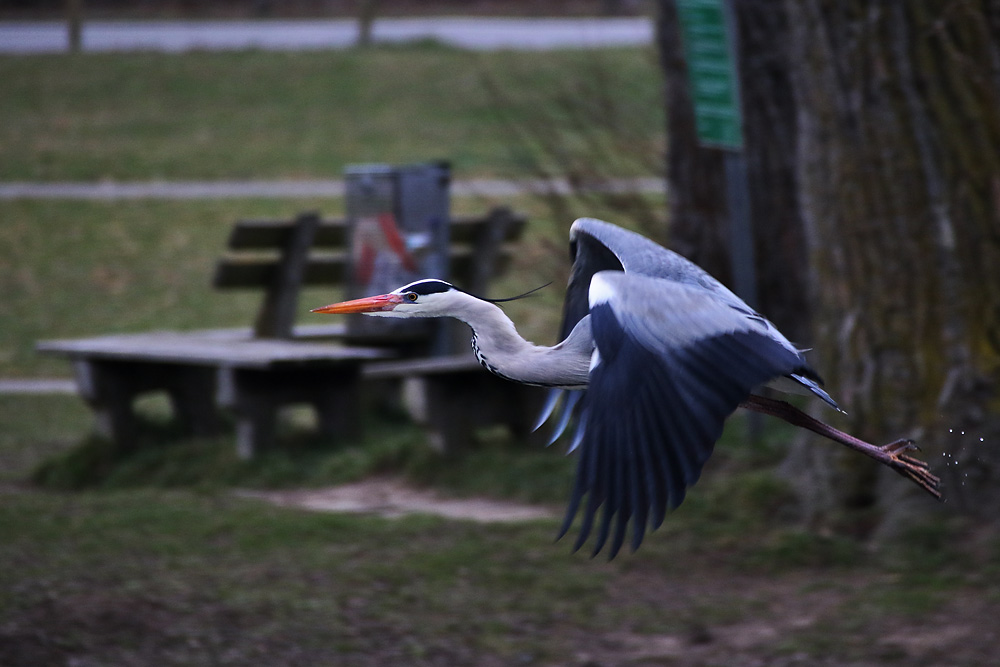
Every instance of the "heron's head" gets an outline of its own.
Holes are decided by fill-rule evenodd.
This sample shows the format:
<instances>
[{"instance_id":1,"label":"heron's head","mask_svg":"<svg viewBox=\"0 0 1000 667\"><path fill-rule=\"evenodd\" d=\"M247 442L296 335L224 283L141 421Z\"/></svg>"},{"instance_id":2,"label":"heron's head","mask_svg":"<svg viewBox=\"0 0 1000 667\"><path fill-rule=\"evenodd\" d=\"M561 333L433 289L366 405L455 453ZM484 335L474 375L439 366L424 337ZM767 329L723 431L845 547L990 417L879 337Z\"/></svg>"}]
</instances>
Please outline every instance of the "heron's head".
<instances>
[{"instance_id":1,"label":"heron's head","mask_svg":"<svg viewBox=\"0 0 1000 667\"><path fill-rule=\"evenodd\" d=\"M447 282L435 279L423 279L406 285L386 294L337 303L314 309L310 312L336 314L361 313L375 316L404 318L411 317L437 317L453 315L455 307L463 301L471 297Z\"/></svg>"}]
</instances>

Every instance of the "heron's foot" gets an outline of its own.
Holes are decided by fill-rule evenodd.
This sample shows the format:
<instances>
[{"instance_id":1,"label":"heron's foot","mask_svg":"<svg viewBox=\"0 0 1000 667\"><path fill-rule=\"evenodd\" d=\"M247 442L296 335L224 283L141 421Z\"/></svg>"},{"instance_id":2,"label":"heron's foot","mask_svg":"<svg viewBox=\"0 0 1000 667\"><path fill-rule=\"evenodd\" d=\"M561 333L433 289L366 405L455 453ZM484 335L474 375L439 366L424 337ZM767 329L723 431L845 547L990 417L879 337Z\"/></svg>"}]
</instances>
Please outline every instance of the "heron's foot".
<instances>
[{"instance_id":1,"label":"heron's foot","mask_svg":"<svg viewBox=\"0 0 1000 667\"><path fill-rule=\"evenodd\" d=\"M920 450L912 439L900 439L878 448L886 456L882 461L898 473L912 481L936 498L940 500L942 496L940 489L940 478L930 472L929 467L927 463L906 453Z\"/></svg>"}]
</instances>

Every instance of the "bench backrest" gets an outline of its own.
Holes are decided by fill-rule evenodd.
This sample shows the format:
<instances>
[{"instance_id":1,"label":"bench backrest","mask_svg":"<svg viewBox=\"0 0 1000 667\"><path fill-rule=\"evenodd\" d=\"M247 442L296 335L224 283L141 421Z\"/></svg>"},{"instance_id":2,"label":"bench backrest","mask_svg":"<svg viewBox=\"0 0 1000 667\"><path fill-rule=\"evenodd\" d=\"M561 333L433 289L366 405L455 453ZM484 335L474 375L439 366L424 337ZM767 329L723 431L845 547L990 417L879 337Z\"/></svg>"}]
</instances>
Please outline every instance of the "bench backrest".
<instances>
[{"instance_id":1,"label":"bench backrest","mask_svg":"<svg viewBox=\"0 0 1000 667\"><path fill-rule=\"evenodd\" d=\"M264 338L290 338L297 311L298 296L302 286L344 286L350 266L349 223L347 219L323 219L316 213L304 213L292 220L239 220L233 228L226 253L217 264L213 285L219 289L252 288L265 290L265 296L254 326L254 335ZM514 243L521 237L527 220L505 208L495 208L483 217L453 217L450 226L449 275L446 279L474 293L484 294L490 281L507 267L514 253Z\"/></svg>"}]
</instances>

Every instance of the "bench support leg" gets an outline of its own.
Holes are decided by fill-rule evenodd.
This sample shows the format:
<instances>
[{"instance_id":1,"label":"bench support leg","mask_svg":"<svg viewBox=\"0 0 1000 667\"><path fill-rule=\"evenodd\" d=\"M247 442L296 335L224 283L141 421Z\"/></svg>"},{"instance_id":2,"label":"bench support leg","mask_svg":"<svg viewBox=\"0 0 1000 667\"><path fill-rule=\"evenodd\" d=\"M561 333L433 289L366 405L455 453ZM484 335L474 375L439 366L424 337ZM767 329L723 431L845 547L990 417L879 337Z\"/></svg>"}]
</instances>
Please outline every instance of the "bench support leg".
<instances>
[{"instance_id":1,"label":"bench support leg","mask_svg":"<svg viewBox=\"0 0 1000 667\"><path fill-rule=\"evenodd\" d=\"M316 412L319 431L324 435L351 440L358 440L362 434L361 421L360 417L362 410L359 383L355 381L336 386L327 387L312 404Z\"/></svg>"},{"instance_id":2,"label":"bench support leg","mask_svg":"<svg viewBox=\"0 0 1000 667\"><path fill-rule=\"evenodd\" d=\"M429 374L423 377L426 400L427 424L432 445L443 454L454 454L474 443L476 427L503 423L516 438L526 439L544 399L544 392L537 388L520 385L490 375L478 369L463 373Z\"/></svg>"},{"instance_id":3,"label":"bench support leg","mask_svg":"<svg viewBox=\"0 0 1000 667\"><path fill-rule=\"evenodd\" d=\"M90 406L95 414L95 424L97 433L122 448L133 446L136 439L136 423L132 405L136 392L129 374L120 365L89 360L74 360L73 367L79 393Z\"/></svg>"},{"instance_id":4,"label":"bench support leg","mask_svg":"<svg viewBox=\"0 0 1000 667\"><path fill-rule=\"evenodd\" d=\"M175 415L186 432L196 435L209 435L219 432L220 422L214 403L215 386L216 382L214 369L191 365L140 363L93 359L76 359L73 365L79 392L95 412L97 432L122 447L133 447L138 435L133 403L137 396L154 391L166 391L170 396Z\"/></svg>"},{"instance_id":5,"label":"bench support leg","mask_svg":"<svg viewBox=\"0 0 1000 667\"><path fill-rule=\"evenodd\" d=\"M248 459L274 444L278 409L285 404L310 403L317 412L317 421L321 432L328 435L353 439L361 436L360 384L360 367L342 367L276 370L228 369L222 370L219 384L218 403L234 411L237 421L237 455L242 459Z\"/></svg>"},{"instance_id":6,"label":"bench support leg","mask_svg":"<svg viewBox=\"0 0 1000 667\"><path fill-rule=\"evenodd\" d=\"M222 422L215 404L216 384L216 369L207 367L179 366L172 370L166 384L175 416L181 423L187 433L197 436L211 436L222 432Z\"/></svg>"},{"instance_id":7,"label":"bench support leg","mask_svg":"<svg viewBox=\"0 0 1000 667\"><path fill-rule=\"evenodd\" d=\"M237 457L242 460L248 460L261 451L272 445L275 439L277 416L277 408L260 406L257 410L247 409L237 412L236 439Z\"/></svg>"},{"instance_id":8,"label":"bench support leg","mask_svg":"<svg viewBox=\"0 0 1000 667\"><path fill-rule=\"evenodd\" d=\"M466 382L456 382L445 377L430 376L425 378L427 420L431 445L439 453L453 455L469 447L474 439L476 399L472 395L472 391Z\"/></svg>"}]
</instances>

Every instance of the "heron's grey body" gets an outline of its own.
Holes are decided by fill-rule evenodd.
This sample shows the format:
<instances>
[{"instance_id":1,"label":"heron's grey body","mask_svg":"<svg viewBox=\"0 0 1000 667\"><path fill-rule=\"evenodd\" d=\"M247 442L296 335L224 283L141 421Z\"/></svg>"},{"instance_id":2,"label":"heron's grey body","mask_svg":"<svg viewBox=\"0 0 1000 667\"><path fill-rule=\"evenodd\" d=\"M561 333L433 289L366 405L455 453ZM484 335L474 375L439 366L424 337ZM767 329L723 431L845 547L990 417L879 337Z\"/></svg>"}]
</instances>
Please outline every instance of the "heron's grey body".
<instances>
[{"instance_id":1,"label":"heron's grey body","mask_svg":"<svg viewBox=\"0 0 1000 667\"><path fill-rule=\"evenodd\" d=\"M600 513L595 554L610 540L611 557L622 547L628 525L632 525L632 549L639 547L647 529L660 526L667 509L681 504L687 488L696 482L728 416L760 386L778 380L816 395L836 408L800 351L769 322L701 268L640 235L602 221L584 218L571 225L570 241L573 266L566 295L560 343L550 348L526 342L498 306L437 280L417 281L380 297L331 306L319 312L361 312L390 317L456 317L473 328L473 345L481 364L502 377L523 383L573 390L558 420L557 433L568 423L571 411L577 416L572 448L580 450L576 481L562 532L566 533L579 510L584 514L576 549L587 540Z\"/></svg>"}]
</instances>

